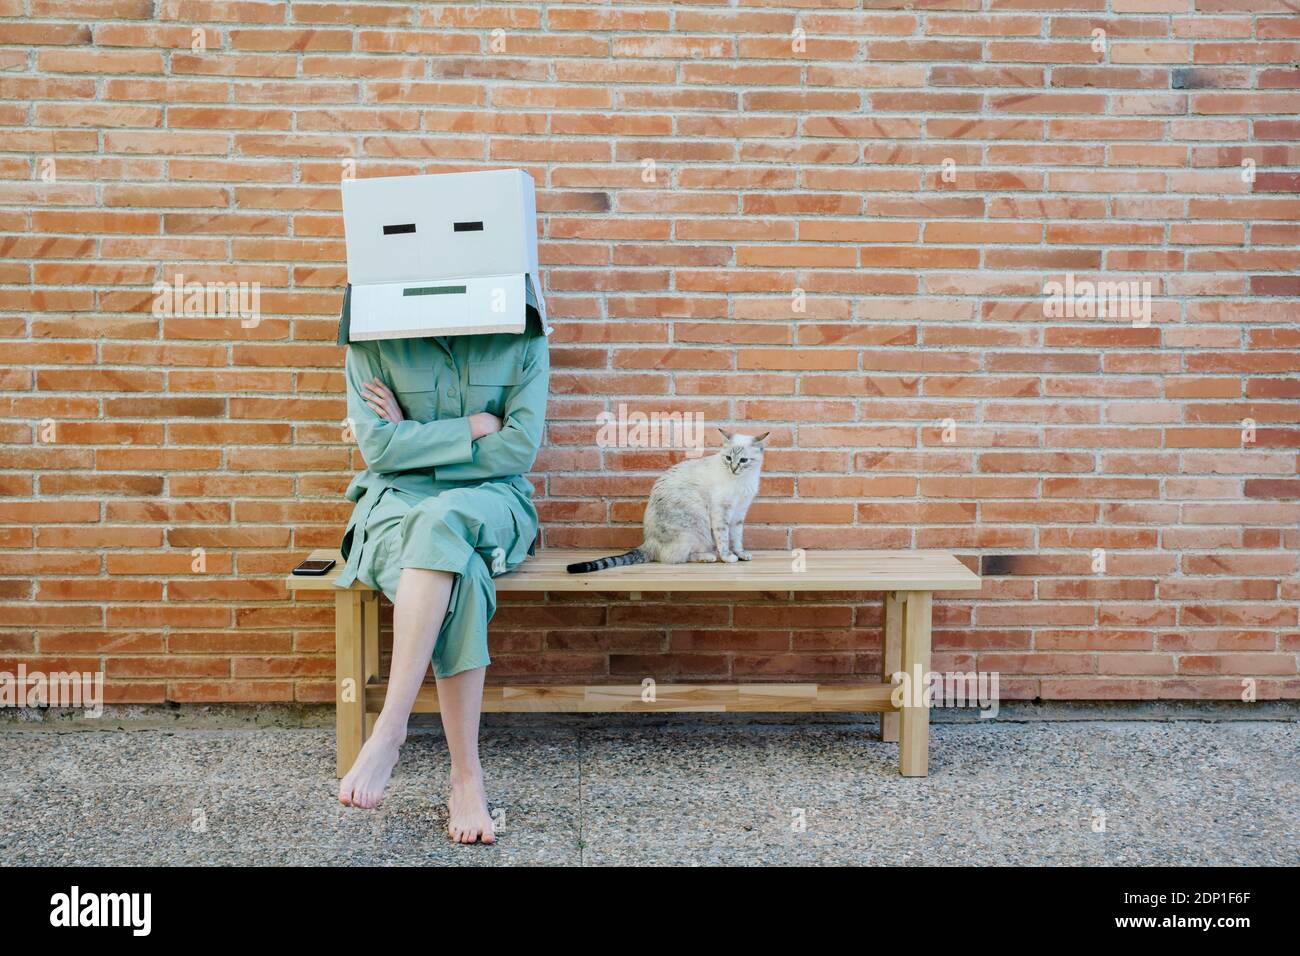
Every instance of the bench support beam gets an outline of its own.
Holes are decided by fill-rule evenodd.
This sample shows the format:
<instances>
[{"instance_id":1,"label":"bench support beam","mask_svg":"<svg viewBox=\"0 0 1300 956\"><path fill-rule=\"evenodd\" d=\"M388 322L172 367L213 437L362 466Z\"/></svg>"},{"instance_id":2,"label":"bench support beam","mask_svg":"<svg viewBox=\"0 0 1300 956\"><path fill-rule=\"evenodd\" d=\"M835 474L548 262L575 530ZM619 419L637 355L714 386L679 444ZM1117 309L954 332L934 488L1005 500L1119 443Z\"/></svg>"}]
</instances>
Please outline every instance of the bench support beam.
<instances>
[{"instance_id":1,"label":"bench support beam","mask_svg":"<svg viewBox=\"0 0 1300 956\"><path fill-rule=\"evenodd\" d=\"M768 682L753 684L657 684L652 701L645 699L646 689L642 684L624 685L489 685L484 688L483 712L515 713L704 712L873 712L891 710L891 684L865 684L835 683L821 684ZM413 713L435 713L440 710L436 685L426 684L419 690ZM374 680L366 688L366 711L378 714L387 693L387 681Z\"/></svg>"}]
</instances>

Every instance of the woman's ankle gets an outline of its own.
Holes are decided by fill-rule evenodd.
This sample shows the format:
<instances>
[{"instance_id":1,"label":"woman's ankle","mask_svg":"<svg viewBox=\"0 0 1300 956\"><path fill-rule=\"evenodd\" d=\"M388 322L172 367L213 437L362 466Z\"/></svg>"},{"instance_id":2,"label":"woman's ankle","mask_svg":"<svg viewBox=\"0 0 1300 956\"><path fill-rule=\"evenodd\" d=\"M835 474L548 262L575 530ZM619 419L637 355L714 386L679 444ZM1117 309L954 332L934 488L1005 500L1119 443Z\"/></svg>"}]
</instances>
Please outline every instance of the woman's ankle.
<instances>
[{"instance_id":1,"label":"woman's ankle","mask_svg":"<svg viewBox=\"0 0 1300 956\"><path fill-rule=\"evenodd\" d=\"M406 739L406 728L404 723L399 725L396 721L386 722L381 715L376 721L371 738L387 744L400 747Z\"/></svg>"},{"instance_id":2,"label":"woman's ankle","mask_svg":"<svg viewBox=\"0 0 1300 956\"><path fill-rule=\"evenodd\" d=\"M481 764L476 762L471 765L453 765L450 774L450 780L453 786L462 786L478 784L482 782L483 776Z\"/></svg>"}]
</instances>

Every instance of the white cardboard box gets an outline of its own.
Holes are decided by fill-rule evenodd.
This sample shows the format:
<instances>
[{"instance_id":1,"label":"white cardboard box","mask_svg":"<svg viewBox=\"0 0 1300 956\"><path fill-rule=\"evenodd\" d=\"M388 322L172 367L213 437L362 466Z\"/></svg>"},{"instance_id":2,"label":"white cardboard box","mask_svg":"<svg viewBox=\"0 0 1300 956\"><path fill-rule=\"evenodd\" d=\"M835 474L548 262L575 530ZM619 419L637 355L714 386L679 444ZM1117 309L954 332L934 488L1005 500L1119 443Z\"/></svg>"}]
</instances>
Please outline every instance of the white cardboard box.
<instances>
[{"instance_id":1,"label":"white cardboard box","mask_svg":"<svg viewBox=\"0 0 1300 956\"><path fill-rule=\"evenodd\" d=\"M349 283L343 304L338 342L450 335L524 332L528 307L535 309L543 329L547 326L539 278L534 182L528 172L513 169L346 180L341 184Z\"/></svg>"}]
</instances>

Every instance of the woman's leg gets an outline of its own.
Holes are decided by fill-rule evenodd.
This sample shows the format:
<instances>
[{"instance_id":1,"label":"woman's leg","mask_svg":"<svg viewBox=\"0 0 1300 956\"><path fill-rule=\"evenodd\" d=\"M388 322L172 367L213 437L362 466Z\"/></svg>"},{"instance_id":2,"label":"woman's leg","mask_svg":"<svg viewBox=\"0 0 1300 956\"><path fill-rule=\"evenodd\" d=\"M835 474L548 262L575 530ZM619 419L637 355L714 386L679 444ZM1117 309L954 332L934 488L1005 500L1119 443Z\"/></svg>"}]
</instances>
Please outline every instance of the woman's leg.
<instances>
[{"instance_id":1,"label":"woman's leg","mask_svg":"<svg viewBox=\"0 0 1300 956\"><path fill-rule=\"evenodd\" d=\"M408 719L430 664L434 647L446 613L454 577L451 573L415 568L403 568L401 572L394 603L393 650L386 699L372 734L363 747L354 764L341 783L339 797L342 804L369 809L378 805L398 758L399 749L405 739Z\"/></svg>"},{"instance_id":2,"label":"woman's leg","mask_svg":"<svg viewBox=\"0 0 1300 956\"><path fill-rule=\"evenodd\" d=\"M493 822L487 804L478 750L479 723L486 667L479 667L437 680L440 712L451 760L448 833L453 840L462 843L493 843L495 838Z\"/></svg>"},{"instance_id":3,"label":"woman's leg","mask_svg":"<svg viewBox=\"0 0 1300 956\"><path fill-rule=\"evenodd\" d=\"M432 658L439 689L440 708L452 764L448 833L457 842L493 842L495 833L486 802L477 739L486 666L490 663L487 645L487 626L496 608L493 568L498 558L517 550L516 529L521 523L536 530L534 513L515 514L520 507L515 491L490 485L449 491L421 501L400 519L401 575L394 593L394 654L387 698L371 741L366 744L349 779L356 775L372 782L361 787L364 806L375 806L390 773L428 661ZM441 583L436 602L431 600L420 576L436 577ZM451 573L416 569L430 563L459 569L459 584ZM399 683L397 672L409 662L408 684ZM369 750L373 750L373 766L367 764ZM388 744L380 744L381 726ZM404 649L399 655L398 644L405 638Z\"/></svg>"},{"instance_id":4,"label":"woman's leg","mask_svg":"<svg viewBox=\"0 0 1300 956\"><path fill-rule=\"evenodd\" d=\"M488 564L484 560L472 559L464 570L441 639L434 652L434 668L438 686L439 706L451 761L450 788L448 800L448 836L460 843L495 842L495 831L487 804L478 750L478 737L485 673L489 659L486 636L488 623L495 612L495 587Z\"/></svg>"}]
</instances>

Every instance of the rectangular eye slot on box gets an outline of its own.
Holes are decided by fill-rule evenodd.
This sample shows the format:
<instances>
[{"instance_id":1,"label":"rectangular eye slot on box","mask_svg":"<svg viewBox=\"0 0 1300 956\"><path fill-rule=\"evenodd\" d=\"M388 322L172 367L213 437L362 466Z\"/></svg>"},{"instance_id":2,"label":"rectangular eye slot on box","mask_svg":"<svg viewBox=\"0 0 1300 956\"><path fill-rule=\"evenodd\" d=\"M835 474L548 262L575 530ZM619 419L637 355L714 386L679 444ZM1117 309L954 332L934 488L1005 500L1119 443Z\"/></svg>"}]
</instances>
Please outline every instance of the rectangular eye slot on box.
<instances>
[{"instance_id":1,"label":"rectangular eye slot on box","mask_svg":"<svg viewBox=\"0 0 1300 956\"><path fill-rule=\"evenodd\" d=\"M411 234L416 232L416 223L406 223L404 224L383 225L383 235Z\"/></svg>"},{"instance_id":2,"label":"rectangular eye slot on box","mask_svg":"<svg viewBox=\"0 0 1300 956\"><path fill-rule=\"evenodd\" d=\"M412 287L402 289L403 296L422 296L431 295L466 294L466 286L461 285L459 286L446 286Z\"/></svg>"},{"instance_id":3,"label":"rectangular eye slot on box","mask_svg":"<svg viewBox=\"0 0 1300 956\"><path fill-rule=\"evenodd\" d=\"M460 232L483 231L484 225L482 221L466 221L462 222L455 222L453 225L454 232Z\"/></svg>"}]
</instances>

